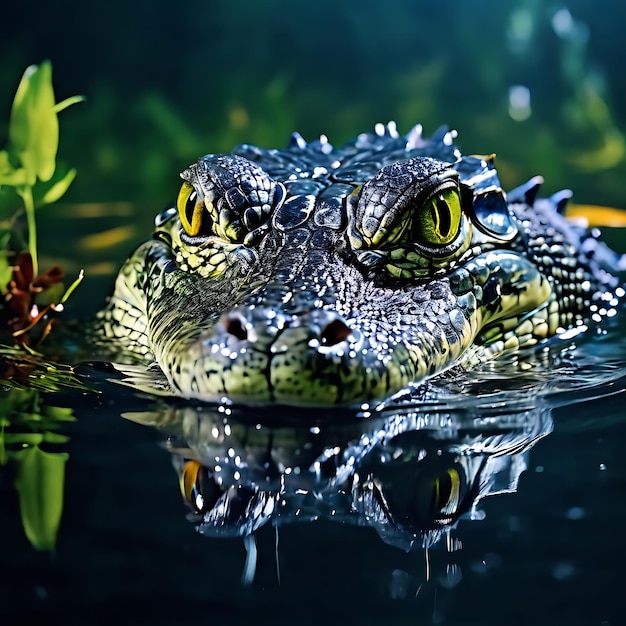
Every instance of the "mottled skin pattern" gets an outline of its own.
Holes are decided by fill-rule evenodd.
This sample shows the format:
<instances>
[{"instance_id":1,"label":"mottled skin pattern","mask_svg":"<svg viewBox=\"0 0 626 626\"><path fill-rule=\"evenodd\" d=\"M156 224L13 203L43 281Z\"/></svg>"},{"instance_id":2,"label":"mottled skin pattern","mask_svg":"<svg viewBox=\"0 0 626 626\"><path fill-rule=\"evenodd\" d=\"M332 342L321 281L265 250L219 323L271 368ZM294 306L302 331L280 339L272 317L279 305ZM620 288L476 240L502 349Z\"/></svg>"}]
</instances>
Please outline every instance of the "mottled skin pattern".
<instances>
[{"instance_id":1,"label":"mottled skin pattern","mask_svg":"<svg viewBox=\"0 0 626 626\"><path fill-rule=\"evenodd\" d=\"M361 135L337 150L323 138L308 144L297 134L285 150L267 150L243 144L228 155L206 155L184 172L178 205L157 217L154 238L139 247L119 273L113 297L100 318L101 331L117 355L156 364L165 373L174 394L208 401L228 397L237 402L315 405L354 404L384 399L454 365L476 363L510 349L531 346L565 328L583 324L603 310L600 303L614 299L618 281L607 269L612 258L595 239L570 227L559 213L567 194L537 200L538 178L505 195L490 158L462 156L445 128L426 140L418 127L401 137L392 123Z\"/></svg>"}]
</instances>

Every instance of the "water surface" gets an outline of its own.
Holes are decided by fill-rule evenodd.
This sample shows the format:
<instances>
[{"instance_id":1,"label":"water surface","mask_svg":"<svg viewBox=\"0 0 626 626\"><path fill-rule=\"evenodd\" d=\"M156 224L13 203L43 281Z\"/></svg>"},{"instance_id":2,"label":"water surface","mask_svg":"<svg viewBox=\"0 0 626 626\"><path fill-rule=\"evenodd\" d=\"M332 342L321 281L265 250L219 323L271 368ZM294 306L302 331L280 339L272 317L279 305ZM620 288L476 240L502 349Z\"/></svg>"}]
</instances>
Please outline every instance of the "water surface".
<instances>
[{"instance_id":1,"label":"water surface","mask_svg":"<svg viewBox=\"0 0 626 626\"><path fill-rule=\"evenodd\" d=\"M502 624L620 624L619 582L623 577L626 463L621 449L626 436L623 371L626 336L619 324L620 313L605 330L554 341L550 358L542 351L544 363L512 376L511 364L484 367L470 375L450 376L407 401L357 411L358 415L239 409L226 403L212 407L151 397L119 385L109 369L80 367L84 381L101 389L99 394L42 394L47 405L72 406L76 420L58 427L70 440L43 448L70 453L66 466L64 510L54 551L35 551L25 537L10 468L1 472L3 559L2 623L164 623L186 619L225 623ZM204 488L205 506L230 487L230 514L203 518L184 505L178 478L184 461L201 460L223 491ZM461 476L458 495L451 494L451 470Z\"/></svg>"}]
</instances>

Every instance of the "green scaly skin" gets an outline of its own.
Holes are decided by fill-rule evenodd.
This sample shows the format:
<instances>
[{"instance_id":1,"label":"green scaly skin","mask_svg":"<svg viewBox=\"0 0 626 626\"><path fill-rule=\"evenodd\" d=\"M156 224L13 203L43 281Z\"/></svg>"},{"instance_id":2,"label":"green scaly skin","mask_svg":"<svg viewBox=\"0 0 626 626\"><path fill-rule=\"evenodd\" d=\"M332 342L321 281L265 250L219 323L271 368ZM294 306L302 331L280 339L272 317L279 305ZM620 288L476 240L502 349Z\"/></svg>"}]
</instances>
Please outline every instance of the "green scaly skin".
<instances>
[{"instance_id":1,"label":"green scaly skin","mask_svg":"<svg viewBox=\"0 0 626 626\"><path fill-rule=\"evenodd\" d=\"M571 227L559 214L567 194L537 201L538 178L505 195L490 159L462 156L453 143L454 135L443 129L427 140L417 127L402 137L391 124L377 127L374 134L362 134L337 150L323 138L308 144L296 133L285 150L268 150L243 144L228 155L206 155L184 172L178 207L158 216L154 238L139 247L118 274L114 295L99 318L100 335L117 357L159 365L175 395L213 401L226 397L236 402L305 405L357 404L384 399L451 367L479 362L509 350L533 345L563 329L582 324L606 311L598 303L612 301L622 292L610 266L616 259L595 239Z\"/></svg>"}]
</instances>

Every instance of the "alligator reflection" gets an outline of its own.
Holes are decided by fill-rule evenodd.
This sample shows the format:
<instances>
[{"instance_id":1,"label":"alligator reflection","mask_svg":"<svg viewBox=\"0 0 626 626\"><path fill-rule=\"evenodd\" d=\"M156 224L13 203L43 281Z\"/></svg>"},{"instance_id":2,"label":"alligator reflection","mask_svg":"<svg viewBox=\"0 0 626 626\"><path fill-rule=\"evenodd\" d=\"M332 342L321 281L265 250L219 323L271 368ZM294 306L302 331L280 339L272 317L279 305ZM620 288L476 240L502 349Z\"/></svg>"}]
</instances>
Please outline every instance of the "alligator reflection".
<instances>
[{"instance_id":1,"label":"alligator reflection","mask_svg":"<svg viewBox=\"0 0 626 626\"><path fill-rule=\"evenodd\" d=\"M124 413L126 418L163 429L179 476L181 493L192 512L189 516L201 534L215 537L244 536L249 557L244 578L249 582L254 575L254 532L268 522L274 525L323 519L374 527L384 542L408 551L417 546L429 547L447 535L460 516L479 517L477 504L484 496L514 492L521 472L526 468L529 448L553 429L550 408L521 406L512 411L494 408L490 411L444 410L440 407L384 410L379 414L362 413L359 419L325 421L305 427L282 423L267 425L261 414L238 413L235 407L224 404L214 409L168 406L159 411Z\"/></svg>"}]
</instances>

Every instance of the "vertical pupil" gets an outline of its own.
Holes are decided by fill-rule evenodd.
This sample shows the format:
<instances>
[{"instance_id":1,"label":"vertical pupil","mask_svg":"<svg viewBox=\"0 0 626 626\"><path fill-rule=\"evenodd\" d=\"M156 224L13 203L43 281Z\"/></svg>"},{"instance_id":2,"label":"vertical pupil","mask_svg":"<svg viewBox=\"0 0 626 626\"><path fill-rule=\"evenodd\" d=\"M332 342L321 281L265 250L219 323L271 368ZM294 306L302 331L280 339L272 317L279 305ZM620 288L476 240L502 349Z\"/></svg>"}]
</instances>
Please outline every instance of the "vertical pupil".
<instances>
[{"instance_id":1,"label":"vertical pupil","mask_svg":"<svg viewBox=\"0 0 626 626\"><path fill-rule=\"evenodd\" d=\"M189 224L192 224L197 196L195 189L189 196L186 203L185 207L185 211L187 219Z\"/></svg>"},{"instance_id":2,"label":"vertical pupil","mask_svg":"<svg viewBox=\"0 0 626 626\"><path fill-rule=\"evenodd\" d=\"M445 504L447 497L446 493L447 491L447 486L443 484L442 478L436 478L433 493L432 502L433 512L440 512Z\"/></svg>"},{"instance_id":3,"label":"vertical pupil","mask_svg":"<svg viewBox=\"0 0 626 626\"><path fill-rule=\"evenodd\" d=\"M437 477L433 486L433 490L431 500L431 512L437 512L441 508L440 503L441 494L440 491L440 481Z\"/></svg>"},{"instance_id":4,"label":"vertical pupil","mask_svg":"<svg viewBox=\"0 0 626 626\"><path fill-rule=\"evenodd\" d=\"M435 202L434 219L435 227L435 231L442 239L446 239L449 235L452 227L450 210L447 203L442 195L438 195Z\"/></svg>"}]
</instances>

